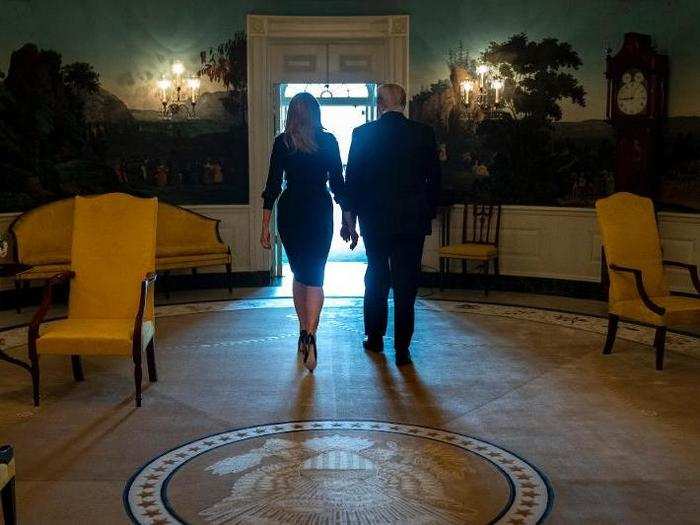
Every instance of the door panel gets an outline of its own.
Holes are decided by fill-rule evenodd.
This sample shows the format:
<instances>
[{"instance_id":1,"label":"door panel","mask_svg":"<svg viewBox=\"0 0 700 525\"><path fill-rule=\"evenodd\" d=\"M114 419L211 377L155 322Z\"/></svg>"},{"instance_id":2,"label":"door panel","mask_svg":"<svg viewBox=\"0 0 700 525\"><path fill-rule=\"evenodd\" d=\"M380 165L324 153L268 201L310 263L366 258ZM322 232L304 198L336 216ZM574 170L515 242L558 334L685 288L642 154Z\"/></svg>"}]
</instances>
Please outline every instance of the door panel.
<instances>
[{"instance_id":1,"label":"door panel","mask_svg":"<svg viewBox=\"0 0 700 525\"><path fill-rule=\"evenodd\" d=\"M334 44L329 46L329 66L331 82L380 82L384 80L385 62L385 49L383 43L370 44L366 43L349 43L345 44Z\"/></svg>"},{"instance_id":2,"label":"door panel","mask_svg":"<svg viewBox=\"0 0 700 525\"><path fill-rule=\"evenodd\" d=\"M269 49L273 82L303 83L310 82L326 82L327 74L326 54L327 46L323 44L286 44L282 46L271 45Z\"/></svg>"}]
</instances>

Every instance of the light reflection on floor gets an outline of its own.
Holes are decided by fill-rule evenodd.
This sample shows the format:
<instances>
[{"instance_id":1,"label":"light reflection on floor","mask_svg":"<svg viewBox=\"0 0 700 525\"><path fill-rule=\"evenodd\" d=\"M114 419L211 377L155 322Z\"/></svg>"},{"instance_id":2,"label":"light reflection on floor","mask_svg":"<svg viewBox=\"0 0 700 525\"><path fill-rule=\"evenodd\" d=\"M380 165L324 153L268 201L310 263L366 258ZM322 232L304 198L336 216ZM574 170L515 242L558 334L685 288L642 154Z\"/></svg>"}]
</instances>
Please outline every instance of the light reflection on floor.
<instances>
[{"instance_id":1,"label":"light reflection on floor","mask_svg":"<svg viewBox=\"0 0 700 525\"><path fill-rule=\"evenodd\" d=\"M358 262L329 262L326 267L324 287L324 292L327 297L336 296L340 296L344 297L351 296L362 296L364 293L364 276L366 268L366 263ZM283 265L283 275L280 287L276 289L275 295L280 296L289 296L292 292L292 286L293 276L289 264Z\"/></svg>"}]
</instances>

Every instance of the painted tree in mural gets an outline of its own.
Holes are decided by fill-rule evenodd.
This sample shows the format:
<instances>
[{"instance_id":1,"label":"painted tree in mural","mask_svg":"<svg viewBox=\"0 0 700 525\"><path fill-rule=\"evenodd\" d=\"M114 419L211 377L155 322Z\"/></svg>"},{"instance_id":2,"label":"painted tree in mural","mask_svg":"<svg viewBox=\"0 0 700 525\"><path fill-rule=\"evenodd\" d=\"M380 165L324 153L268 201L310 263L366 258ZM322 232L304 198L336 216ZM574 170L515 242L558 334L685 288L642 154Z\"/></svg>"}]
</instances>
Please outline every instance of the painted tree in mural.
<instances>
[{"instance_id":1,"label":"painted tree in mural","mask_svg":"<svg viewBox=\"0 0 700 525\"><path fill-rule=\"evenodd\" d=\"M247 96L247 52L245 32L239 31L230 39L215 48L211 48L207 51L203 51L200 53L202 65L199 71L200 76L206 76L212 81L223 84L228 92L222 102L226 110L237 120L245 119Z\"/></svg>"},{"instance_id":2,"label":"painted tree in mural","mask_svg":"<svg viewBox=\"0 0 700 525\"><path fill-rule=\"evenodd\" d=\"M202 65L199 71L199 76L207 76L211 81L223 84L227 90L227 94L221 101L226 111L231 115L233 123L231 127L231 141L232 155L238 159L240 170L247 181L248 165L248 137L247 114L247 44L245 32L239 31L230 39L215 48L200 53Z\"/></svg>"},{"instance_id":3,"label":"painted tree in mural","mask_svg":"<svg viewBox=\"0 0 700 525\"><path fill-rule=\"evenodd\" d=\"M0 86L0 188L0 210L20 210L34 204L70 193L71 179L89 177L100 187L102 179L108 175L98 162L87 160L91 156L88 127L84 113L84 94L98 89L100 79L89 64L81 63L62 65L61 55L51 50L40 50L33 44L26 44L12 54L7 74Z\"/></svg>"},{"instance_id":4,"label":"painted tree in mural","mask_svg":"<svg viewBox=\"0 0 700 525\"><path fill-rule=\"evenodd\" d=\"M535 204L551 203L565 195L571 183L570 178L565 171L572 160L566 149L558 148L554 142L553 123L562 119L561 101L567 100L579 106L585 106L585 91L571 71L578 69L583 62L569 44L553 38L546 38L538 42L529 41L525 34L519 34L502 43L491 43L483 55L483 60L496 68L505 82L506 106L500 118L486 120L479 126L478 139L482 146L493 154L493 177L489 179L490 189L501 201L518 200L527 195Z\"/></svg>"},{"instance_id":5,"label":"painted tree in mural","mask_svg":"<svg viewBox=\"0 0 700 525\"><path fill-rule=\"evenodd\" d=\"M462 188L448 187L452 196L462 194L464 198L491 200L507 203L550 204L563 201L572 184L572 180L590 159L581 159L581 154L571 142L558 140L554 126L562 117L562 102L568 101L576 105L585 106L585 91L573 72L581 66L581 58L568 43L549 38L531 42L525 34L517 34L502 42L492 42L476 61L461 44L449 53L447 61L451 79L434 84L412 100L412 112L415 118L431 123L436 128L439 139L446 147L446 181ZM478 62L490 64L505 82L504 92L506 103L491 119L470 111L461 103L460 86L464 79L477 77L475 69Z\"/></svg>"}]
</instances>

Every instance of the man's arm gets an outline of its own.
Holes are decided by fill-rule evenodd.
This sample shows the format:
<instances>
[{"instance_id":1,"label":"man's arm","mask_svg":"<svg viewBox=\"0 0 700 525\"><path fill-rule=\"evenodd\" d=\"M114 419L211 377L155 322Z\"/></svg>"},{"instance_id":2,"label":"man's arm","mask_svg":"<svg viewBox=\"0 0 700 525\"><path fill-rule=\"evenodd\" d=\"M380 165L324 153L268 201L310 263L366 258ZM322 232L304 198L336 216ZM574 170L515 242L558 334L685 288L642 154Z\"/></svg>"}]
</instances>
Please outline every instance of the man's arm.
<instances>
[{"instance_id":1,"label":"man's arm","mask_svg":"<svg viewBox=\"0 0 700 525\"><path fill-rule=\"evenodd\" d=\"M434 131L432 127L428 127L428 141L429 147L426 153L427 157L426 161L426 179L428 194L428 201L431 208L431 218L435 218L437 214L437 210L440 198L442 173Z\"/></svg>"},{"instance_id":2,"label":"man's arm","mask_svg":"<svg viewBox=\"0 0 700 525\"><path fill-rule=\"evenodd\" d=\"M346 199L346 206L345 211L349 212L356 217L360 197L361 199L360 182L362 174L364 160L362 150L361 136L359 128L354 128L345 175Z\"/></svg>"}]
</instances>

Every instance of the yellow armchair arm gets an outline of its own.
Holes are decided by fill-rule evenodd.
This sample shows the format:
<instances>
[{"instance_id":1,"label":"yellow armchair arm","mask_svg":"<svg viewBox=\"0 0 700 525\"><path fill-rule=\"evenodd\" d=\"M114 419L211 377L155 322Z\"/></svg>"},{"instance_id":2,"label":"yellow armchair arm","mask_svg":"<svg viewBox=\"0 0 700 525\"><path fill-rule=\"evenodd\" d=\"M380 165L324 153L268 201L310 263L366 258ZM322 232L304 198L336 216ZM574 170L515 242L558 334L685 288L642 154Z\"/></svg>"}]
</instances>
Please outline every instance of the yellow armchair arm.
<instances>
[{"instance_id":1,"label":"yellow armchair arm","mask_svg":"<svg viewBox=\"0 0 700 525\"><path fill-rule=\"evenodd\" d=\"M66 271L55 275L49 279L45 287L42 301L39 307L28 326L28 353L31 361L35 362L37 358L37 353L36 342L39 337L40 326L52 306L53 291L53 287L69 280L75 276L75 272L71 271Z\"/></svg>"},{"instance_id":2,"label":"yellow armchair arm","mask_svg":"<svg viewBox=\"0 0 700 525\"><path fill-rule=\"evenodd\" d=\"M642 271L640 269L625 267L610 263L609 268L616 272L629 273L633 274L638 294L646 307L657 315L664 315L666 311L665 308L653 302L647 292L644 286Z\"/></svg>"},{"instance_id":3,"label":"yellow armchair arm","mask_svg":"<svg viewBox=\"0 0 700 525\"><path fill-rule=\"evenodd\" d=\"M30 342L38 338L40 325L46 316L52 305L53 291L54 287L67 281L76 276L74 271L66 271L57 274L49 279L45 287L42 301L38 309L29 324L29 338Z\"/></svg>"},{"instance_id":4,"label":"yellow armchair arm","mask_svg":"<svg viewBox=\"0 0 700 525\"><path fill-rule=\"evenodd\" d=\"M674 261L667 260L663 260L662 262L664 266L670 266L684 268L688 270L691 280L696 291L700 293L700 279L698 273L697 265L693 264Z\"/></svg>"}]
</instances>

